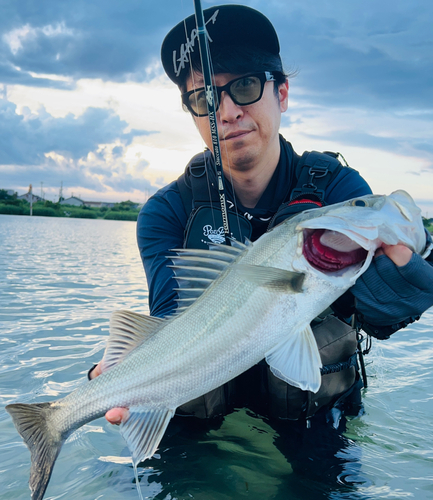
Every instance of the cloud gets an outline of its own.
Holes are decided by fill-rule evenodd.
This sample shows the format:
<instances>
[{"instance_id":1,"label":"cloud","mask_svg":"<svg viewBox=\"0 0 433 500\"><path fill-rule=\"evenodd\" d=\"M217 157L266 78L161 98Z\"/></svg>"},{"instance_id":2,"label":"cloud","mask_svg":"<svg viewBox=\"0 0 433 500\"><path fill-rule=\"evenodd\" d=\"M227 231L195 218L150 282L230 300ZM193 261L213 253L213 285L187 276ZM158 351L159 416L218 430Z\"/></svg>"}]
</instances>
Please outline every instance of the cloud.
<instances>
[{"instance_id":1,"label":"cloud","mask_svg":"<svg viewBox=\"0 0 433 500\"><path fill-rule=\"evenodd\" d=\"M101 192L112 190L128 192L138 189L152 189L151 183L142 176L134 174L134 164L127 164L123 159L122 154L135 137L152 134L152 131L138 130L126 131L127 123L123 121L111 109L89 108L80 116L69 114L62 118L55 118L42 108L36 114L25 108L23 114L17 114L15 104L0 98L0 170L3 186L22 186L32 182L43 182L47 186L56 186L63 182L67 186L75 186ZM137 159L138 173L142 174L146 162L142 159Z\"/></svg>"},{"instance_id":2,"label":"cloud","mask_svg":"<svg viewBox=\"0 0 433 500\"><path fill-rule=\"evenodd\" d=\"M105 154L99 155L90 155L85 159L77 161L53 154L48 156L45 163L32 166L22 165L16 165L0 166L1 188L7 188L11 186L21 194L31 182L34 186L36 194L40 184L49 199L55 199L61 183L65 191L79 193L85 192L89 193L85 199L94 198L102 198L111 201L120 201L129 193L133 193L133 197L139 197L141 193L147 192L152 193L157 189L149 180L135 172L134 167L128 164L121 159L112 157L110 148L106 148Z\"/></svg>"},{"instance_id":3,"label":"cloud","mask_svg":"<svg viewBox=\"0 0 433 500\"><path fill-rule=\"evenodd\" d=\"M339 0L328 2L294 0L288 3L277 0L253 0L241 2L260 10L272 20L279 35L283 58L288 68L299 69L299 75L293 85L300 90L300 99L319 104L347 106L355 104L372 108L379 106L397 109L431 109L432 97L430 81L433 68L433 41L431 37L431 20L433 13L433 4L428 0L409 2L398 0L379 2L372 0L356 3ZM2 4L3 15L0 24L2 36L0 46L0 82L64 87L81 78L98 78L120 82L148 80L162 72L159 62L160 47L165 34L180 20L193 12L193 6L177 0L158 2L95 0L90 3L83 0L60 2L53 0L39 0L37 9L30 9L26 3L4 0ZM203 1L203 7L218 4L219 0ZM71 80L59 81L45 75L54 75Z\"/></svg>"},{"instance_id":4,"label":"cloud","mask_svg":"<svg viewBox=\"0 0 433 500\"><path fill-rule=\"evenodd\" d=\"M2 18L0 22L1 41L0 46L0 82L12 83L13 77L25 84L32 84L24 78L29 74L61 75L75 79L84 78L98 78L115 81L143 81L149 79L149 68L158 61L161 42L166 32L183 17L181 2L172 1L169 8L162 2L145 2L134 0L126 0L120 3L113 0L95 0L90 3L83 0L74 0L74 2L58 2L54 0L39 0L37 9L28 8L28 4L22 4L13 0L3 0L2 5Z\"/></svg>"},{"instance_id":5,"label":"cloud","mask_svg":"<svg viewBox=\"0 0 433 500\"><path fill-rule=\"evenodd\" d=\"M430 81L433 70L433 43L430 20L433 14L433 4L425 0L417 0L410 4L402 0L379 2L369 1L358 3L335 0L331 3L325 2L307 2L295 0L282 6L281 2L271 1L265 11L273 22L279 34L283 58L288 69L297 69L299 73L292 85L300 100L328 106L352 106L376 109L432 109L432 93Z\"/></svg>"},{"instance_id":6,"label":"cloud","mask_svg":"<svg viewBox=\"0 0 433 500\"><path fill-rule=\"evenodd\" d=\"M4 55L0 54L0 82L6 85L23 85L35 87L42 87L72 90L76 87L73 81L43 77L32 76L30 73L21 71L20 68L15 67L12 63L4 58Z\"/></svg>"},{"instance_id":7,"label":"cloud","mask_svg":"<svg viewBox=\"0 0 433 500\"><path fill-rule=\"evenodd\" d=\"M66 2L39 0L33 9L32 3L3 0L0 21L0 97L4 86L4 98L0 103L0 177L11 186L22 186L25 178L44 183L72 185L105 193L115 189L151 188L144 175L157 177L180 161L174 150L189 147L190 138L166 116L178 105L179 95L172 98L152 91L165 85L159 58L161 43L168 30L193 11L193 1L166 0L158 2L99 0ZM291 106L282 123L309 150L329 141L344 150L345 145L388 153L393 162L396 155L416 160L411 177L433 170L432 134L433 98L430 82L433 71L433 39L430 34L433 3L429 0L394 0L354 2L336 0L332 2L296 0L226 0L231 3L242 3L261 10L274 24L279 35L283 59L288 70L298 70L298 75L291 82ZM94 107L77 113L78 93L85 81L100 106L114 107L116 111ZM146 143L133 139L150 132L139 130L141 123L162 133ZM152 98L151 106L140 93L131 91L132 82L152 81L152 85L141 85ZM20 106L28 105L33 111L24 109L18 115L16 106L6 100L7 95ZM32 98L23 99L26 87L37 87ZM219 0L203 0L203 8L223 3ZM63 92L43 91L41 87L67 90ZM95 103L89 97L79 109ZM165 177L153 182L164 184L169 180ZM37 105L45 102L50 113ZM135 156L138 150L143 151L143 157ZM63 100L63 106L58 105L59 94ZM99 85L102 92L92 90ZM63 116L69 109L74 113Z\"/></svg>"},{"instance_id":8,"label":"cloud","mask_svg":"<svg viewBox=\"0 0 433 500\"><path fill-rule=\"evenodd\" d=\"M96 151L100 144L110 144L117 140L127 147L136 136L151 134L151 132L142 130L133 130L127 133L123 132L129 125L120 119L112 110L99 108L88 108L82 115L77 117L70 113L65 118L56 118L51 115L41 108L38 113L31 113L26 107L23 114L16 114L16 104L0 98L0 164L39 165L44 160L47 153L54 152L71 159L76 160L87 157L89 153Z\"/></svg>"}]
</instances>

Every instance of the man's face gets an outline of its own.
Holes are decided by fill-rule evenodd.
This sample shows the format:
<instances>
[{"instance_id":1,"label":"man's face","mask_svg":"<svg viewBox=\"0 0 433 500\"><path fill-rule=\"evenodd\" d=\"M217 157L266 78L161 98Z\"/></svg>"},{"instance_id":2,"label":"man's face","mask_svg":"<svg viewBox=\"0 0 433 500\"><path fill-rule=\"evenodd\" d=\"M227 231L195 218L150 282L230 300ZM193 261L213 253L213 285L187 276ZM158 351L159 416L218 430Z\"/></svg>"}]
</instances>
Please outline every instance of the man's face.
<instances>
[{"instance_id":1,"label":"man's face","mask_svg":"<svg viewBox=\"0 0 433 500\"><path fill-rule=\"evenodd\" d=\"M288 83L280 85L277 96L274 91L274 82L270 81L265 83L262 99L252 104L244 106L236 105L226 92L222 93L217 114L217 123L221 149L221 156L224 169L227 174L229 169L237 170L248 170L259 164L264 165L268 157L274 159L277 153L279 157L279 132L281 113L287 110L288 100ZM207 147L212 151L212 143L208 117L200 117L192 116ZM202 74L194 74L194 80L191 76L187 82L187 91L204 86ZM219 74L215 76L215 86L221 86L243 75Z\"/></svg>"}]
</instances>

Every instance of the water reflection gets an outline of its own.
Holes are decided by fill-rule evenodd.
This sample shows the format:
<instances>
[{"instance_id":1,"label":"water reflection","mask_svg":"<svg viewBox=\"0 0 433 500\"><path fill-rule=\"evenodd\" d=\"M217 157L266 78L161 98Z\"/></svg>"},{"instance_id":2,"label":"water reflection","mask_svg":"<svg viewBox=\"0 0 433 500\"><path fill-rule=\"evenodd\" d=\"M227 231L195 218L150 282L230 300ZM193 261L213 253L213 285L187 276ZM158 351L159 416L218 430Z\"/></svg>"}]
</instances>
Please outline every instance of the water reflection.
<instances>
[{"instance_id":1,"label":"water reflection","mask_svg":"<svg viewBox=\"0 0 433 500\"><path fill-rule=\"evenodd\" d=\"M179 499L195 498L200 499L211 498L226 499L247 497L257 499L267 498L276 500L346 498L369 498L358 491L359 486L369 485L370 481L361 475L361 450L354 442L344 437L341 432L319 425L311 429L301 426L267 421L243 408L226 417L223 421L213 423L215 429L210 429L205 424L201 427L192 426L191 422L174 421L160 447L160 457L147 462L148 467L141 473L141 483L145 492L148 486L158 484L161 490L155 498L164 500L170 494Z\"/></svg>"},{"instance_id":2,"label":"water reflection","mask_svg":"<svg viewBox=\"0 0 433 500\"><path fill-rule=\"evenodd\" d=\"M339 431L321 428L307 430L264 420L244 408L207 427L176 420L172 422L158 452L160 456L144 463L139 472L143 495L148 498L222 500L237 498L289 500L306 499L432 499L433 427L433 347L432 340L433 312L429 311L421 320L384 343L376 342L367 360L369 386L364 395L365 414L343 423ZM88 368L101 357L112 311L125 308L147 313L147 289L135 240L135 224L131 222L17 217L0 215L0 448L0 488L2 500L29 499L28 480L30 456L3 408L8 402L44 401L63 397L84 381ZM66 443L56 464L46 498L77 498L81 500L138 499L128 451L117 430L101 419L81 428Z\"/></svg>"}]
</instances>

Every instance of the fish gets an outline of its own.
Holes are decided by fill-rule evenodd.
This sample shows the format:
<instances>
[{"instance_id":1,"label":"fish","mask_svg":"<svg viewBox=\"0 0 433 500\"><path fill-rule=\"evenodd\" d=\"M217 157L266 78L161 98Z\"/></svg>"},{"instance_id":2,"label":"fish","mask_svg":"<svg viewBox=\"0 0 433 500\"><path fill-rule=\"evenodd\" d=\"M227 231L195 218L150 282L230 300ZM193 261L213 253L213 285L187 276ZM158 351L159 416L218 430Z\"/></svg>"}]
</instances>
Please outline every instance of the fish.
<instances>
[{"instance_id":1,"label":"fish","mask_svg":"<svg viewBox=\"0 0 433 500\"><path fill-rule=\"evenodd\" d=\"M376 250L383 245L402 244L421 254L426 240L420 211L408 193L400 190L388 195L369 195L333 205L307 210L277 225L254 242L231 240L231 245L212 245L208 250L180 249L172 252L170 265L177 281L178 306L174 314L166 318L150 317L130 311L115 311L110 318L110 331L101 365L102 375L85 383L61 400L28 404L9 404L6 408L31 454L30 487L32 500L41 500L45 493L58 455L65 440L79 427L102 416L113 407L129 408L128 418L119 425L120 432L130 449L136 478L138 464L154 455L176 408L224 384L265 359L275 375L291 385L313 392L320 390L322 361L309 323L349 289L369 266Z\"/></svg>"}]
</instances>

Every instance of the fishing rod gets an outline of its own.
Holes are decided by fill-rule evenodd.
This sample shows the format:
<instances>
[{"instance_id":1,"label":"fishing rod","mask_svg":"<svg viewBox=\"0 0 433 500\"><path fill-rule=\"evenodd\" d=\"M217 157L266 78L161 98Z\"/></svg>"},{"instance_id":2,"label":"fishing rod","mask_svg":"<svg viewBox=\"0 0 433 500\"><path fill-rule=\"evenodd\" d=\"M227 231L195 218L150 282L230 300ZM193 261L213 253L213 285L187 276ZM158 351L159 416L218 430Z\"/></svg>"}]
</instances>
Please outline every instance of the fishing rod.
<instances>
[{"instance_id":1,"label":"fishing rod","mask_svg":"<svg viewBox=\"0 0 433 500\"><path fill-rule=\"evenodd\" d=\"M229 223L224 185L224 179L221 156L221 151L217 124L215 96L213 90L213 83L211 73L210 58L207 34L201 2L201 0L194 0L194 4L199 47L206 98L209 122L217 180L217 187L219 196L225 240L226 244L230 246L230 239L231 235Z\"/></svg>"}]
</instances>

